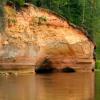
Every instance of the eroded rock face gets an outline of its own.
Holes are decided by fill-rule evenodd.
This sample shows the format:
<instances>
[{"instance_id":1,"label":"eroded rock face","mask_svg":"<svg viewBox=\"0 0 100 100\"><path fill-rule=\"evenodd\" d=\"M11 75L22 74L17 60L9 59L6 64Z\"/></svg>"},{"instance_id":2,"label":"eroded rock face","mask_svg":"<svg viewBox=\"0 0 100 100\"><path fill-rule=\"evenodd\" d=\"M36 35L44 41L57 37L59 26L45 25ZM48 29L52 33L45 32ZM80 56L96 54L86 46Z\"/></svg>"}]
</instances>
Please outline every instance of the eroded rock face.
<instances>
[{"instance_id":1,"label":"eroded rock face","mask_svg":"<svg viewBox=\"0 0 100 100\"><path fill-rule=\"evenodd\" d=\"M1 69L3 68L8 69L6 68L11 68L11 69L15 68L17 64L22 65L34 65L35 67L39 67L43 62L46 58L47 59L51 62L53 68L61 69L66 67L70 67L78 69L78 68L87 69L91 69L94 67L93 51L94 53L94 43L87 37L86 32L85 32L78 28L72 25L67 21L63 18L52 12L51 11L40 8L38 8L32 5L25 5L20 11L16 11L11 7L7 5L5 7L5 13L6 23L5 32L1 32L0 35L0 59ZM93 66L88 65L84 65L84 67L81 66L82 63L89 64L93 65ZM9 67L8 67L4 64L8 64L11 66ZM14 65L13 67L10 65Z\"/></svg>"}]
</instances>

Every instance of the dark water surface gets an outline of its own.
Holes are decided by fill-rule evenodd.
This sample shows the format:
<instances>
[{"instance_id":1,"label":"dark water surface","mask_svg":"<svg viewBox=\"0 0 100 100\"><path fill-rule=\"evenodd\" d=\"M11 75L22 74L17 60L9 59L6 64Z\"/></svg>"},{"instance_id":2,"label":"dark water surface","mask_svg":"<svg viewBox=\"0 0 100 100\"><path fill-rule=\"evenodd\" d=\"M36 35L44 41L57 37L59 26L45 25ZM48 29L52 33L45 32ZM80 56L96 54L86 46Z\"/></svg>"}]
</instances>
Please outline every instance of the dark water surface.
<instances>
[{"instance_id":1,"label":"dark water surface","mask_svg":"<svg viewBox=\"0 0 100 100\"><path fill-rule=\"evenodd\" d=\"M4 77L0 76L0 100L94 100L94 73L92 72L82 72L78 73L62 73L44 74L32 74L26 75L14 76ZM98 100L100 100L99 98Z\"/></svg>"}]
</instances>

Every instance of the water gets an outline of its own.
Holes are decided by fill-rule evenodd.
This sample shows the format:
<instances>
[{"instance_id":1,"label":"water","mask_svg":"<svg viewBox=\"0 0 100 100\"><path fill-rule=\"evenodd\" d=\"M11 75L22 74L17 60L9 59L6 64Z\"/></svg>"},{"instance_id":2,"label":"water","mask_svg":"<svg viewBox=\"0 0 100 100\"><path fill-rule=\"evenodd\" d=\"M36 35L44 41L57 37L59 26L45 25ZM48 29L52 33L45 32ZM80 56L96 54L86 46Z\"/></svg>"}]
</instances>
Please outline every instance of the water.
<instances>
[{"instance_id":1,"label":"water","mask_svg":"<svg viewBox=\"0 0 100 100\"><path fill-rule=\"evenodd\" d=\"M31 74L27 75L13 76L6 77L2 76L0 76L0 100L94 100L94 73L92 72L86 73L88 72L84 72L82 73L61 73L43 74ZM98 100L100 100L99 98Z\"/></svg>"}]
</instances>

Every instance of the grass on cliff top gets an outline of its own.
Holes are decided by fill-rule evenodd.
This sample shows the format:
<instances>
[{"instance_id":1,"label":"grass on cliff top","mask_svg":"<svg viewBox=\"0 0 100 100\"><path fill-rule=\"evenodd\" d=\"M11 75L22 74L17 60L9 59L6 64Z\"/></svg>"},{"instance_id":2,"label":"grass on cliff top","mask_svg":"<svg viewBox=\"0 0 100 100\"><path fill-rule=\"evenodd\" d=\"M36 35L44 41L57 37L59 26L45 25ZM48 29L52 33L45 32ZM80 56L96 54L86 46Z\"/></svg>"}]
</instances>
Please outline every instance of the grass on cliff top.
<instances>
[{"instance_id":1,"label":"grass on cliff top","mask_svg":"<svg viewBox=\"0 0 100 100\"><path fill-rule=\"evenodd\" d=\"M16 15L16 10L8 6L5 7L5 12L7 15L12 17Z\"/></svg>"}]
</instances>

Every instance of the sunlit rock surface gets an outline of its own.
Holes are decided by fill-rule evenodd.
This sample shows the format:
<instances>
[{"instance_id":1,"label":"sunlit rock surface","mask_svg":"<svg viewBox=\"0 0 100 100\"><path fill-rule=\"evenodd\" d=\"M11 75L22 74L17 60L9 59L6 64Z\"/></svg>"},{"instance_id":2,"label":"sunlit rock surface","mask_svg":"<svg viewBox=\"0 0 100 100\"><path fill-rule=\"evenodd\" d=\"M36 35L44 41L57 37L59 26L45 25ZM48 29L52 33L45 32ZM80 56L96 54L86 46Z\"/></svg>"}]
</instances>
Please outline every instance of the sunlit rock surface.
<instances>
[{"instance_id":1,"label":"sunlit rock surface","mask_svg":"<svg viewBox=\"0 0 100 100\"><path fill-rule=\"evenodd\" d=\"M69 23L68 21L51 11L40 8L38 8L32 5L26 5L23 7L18 11L14 10L14 8L6 4L5 9L5 17L6 21L5 26L5 32L1 32L0 35L0 69L16 69L25 68L22 66L26 65L30 65L32 69L32 67L39 67L44 61L46 59L51 62L51 67L55 68L60 69L67 67L71 67L77 69L90 69L94 68L94 63L95 63L93 54L95 45L87 35L86 32ZM83 68L82 64L85 64ZM23 67L18 66L16 65L20 65ZM89 64L91 65L86 65Z\"/></svg>"}]
</instances>

